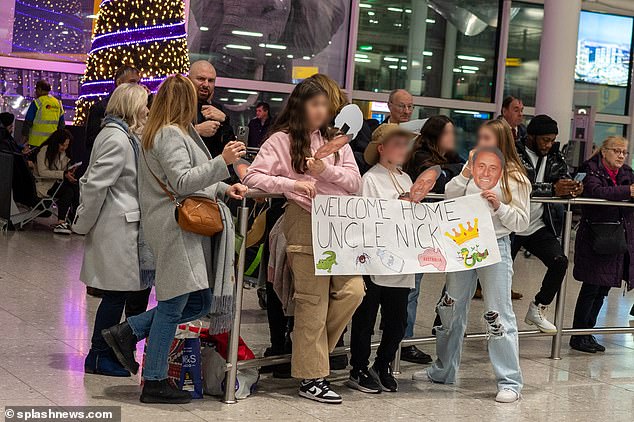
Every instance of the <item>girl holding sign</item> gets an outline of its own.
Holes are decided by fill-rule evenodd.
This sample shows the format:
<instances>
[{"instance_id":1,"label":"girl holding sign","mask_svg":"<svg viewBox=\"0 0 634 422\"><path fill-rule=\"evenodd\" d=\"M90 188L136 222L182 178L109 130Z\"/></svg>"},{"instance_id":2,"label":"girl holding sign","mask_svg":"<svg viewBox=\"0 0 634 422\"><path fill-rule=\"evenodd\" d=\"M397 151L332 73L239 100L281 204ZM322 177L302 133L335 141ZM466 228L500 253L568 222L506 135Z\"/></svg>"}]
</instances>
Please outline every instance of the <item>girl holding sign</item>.
<instances>
[{"instance_id":1,"label":"girl holding sign","mask_svg":"<svg viewBox=\"0 0 634 422\"><path fill-rule=\"evenodd\" d=\"M291 371L293 377L302 379L299 391L300 396L323 403L342 403L342 397L332 390L325 378L329 373L329 352L333 350L344 329L364 296L364 286L362 276L316 276L312 244L311 221L312 198L317 194L334 195L355 195L361 187L361 178L350 146L346 144L338 152L321 159L313 159L313 153L330 141L333 136L327 125L331 118L327 93L313 78L307 78L295 87L271 131L272 135L265 141L243 180L247 186L271 193L283 193L289 201L284 215L283 231L288 243L287 253L294 280L295 315Z\"/></svg>"},{"instance_id":2,"label":"girl holding sign","mask_svg":"<svg viewBox=\"0 0 634 422\"><path fill-rule=\"evenodd\" d=\"M531 186L516 151L511 128L502 120L492 120L482 125L478 133L478 148L470 154L470 158L460 174L445 185L447 198L452 198L479 193L489 204L502 261L487 267L447 274L446 292L437 307L442 323L436 330L438 359L427 370L416 372L413 376L414 380L427 379L439 383L454 383L460 362L469 306L479 278L487 311L484 315L488 330L488 347L489 355L498 383L496 401L506 403L516 402L519 398L523 383L519 360L517 325L511 302L511 287L513 271L509 235L513 232L520 232L528 228Z\"/></svg>"}]
</instances>

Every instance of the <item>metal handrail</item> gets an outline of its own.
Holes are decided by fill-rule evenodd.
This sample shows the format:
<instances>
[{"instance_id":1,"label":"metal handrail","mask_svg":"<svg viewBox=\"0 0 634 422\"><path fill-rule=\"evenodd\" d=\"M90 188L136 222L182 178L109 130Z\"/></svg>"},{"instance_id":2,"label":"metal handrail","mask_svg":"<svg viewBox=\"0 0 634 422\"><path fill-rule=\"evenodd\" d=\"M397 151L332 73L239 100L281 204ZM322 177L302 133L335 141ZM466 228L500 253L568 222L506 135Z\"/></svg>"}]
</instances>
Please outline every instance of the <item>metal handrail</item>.
<instances>
[{"instance_id":1,"label":"metal handrail","mask_svg":"<svg viewBox=\"0 0 634 422\"><path fill-rule=\"evenodd\" d=\"M245 242L242 242L237 263L237 271L235 291L236 310L231 332L229 334L229 347L226 368L226 386L235 385L238 368L246 368L290 362L291 354L272 356L243 361L238 361L238 342L240 334L245 258ZM553 337L550 359L560 359L562 340L563 335L594 334L609 334L634 333L634 327L607 327L588 329L563 328L564 311L566 290L570 271L567 269L564 280L557 295L554 324L557 328L557 333L543 333L538 330L528 330L518 331L518 337ZM588 205L630 207L634 207L634 202L624 201L611 201L600 199L580 197L574 198L544 197L533 197L530 202L537 203L561 204L566 206L564 223L563 244L563 251L569 256L571 246L572 216L572 205ZM238 228L241 235L246 236L249 211L246 199L284 198L283 194L272 194L250 188L238 209ZM404 346L431 343L437 341L435 336L404 339L401 344ZM224 402L228 404L236 403L234 388L226 388ZM480 340L488 338L486 333L472 333L465 336L465 340ZM340 355L349 352L350 347L339 347L334 350L331 355ZM425 198L444 200L446 195L429 193ZM398 373L400 369L400 359L398 355L394 367L394 372ZM372 343L371 348L377 348L380 343Z\"/></svg>"}]
</instances>

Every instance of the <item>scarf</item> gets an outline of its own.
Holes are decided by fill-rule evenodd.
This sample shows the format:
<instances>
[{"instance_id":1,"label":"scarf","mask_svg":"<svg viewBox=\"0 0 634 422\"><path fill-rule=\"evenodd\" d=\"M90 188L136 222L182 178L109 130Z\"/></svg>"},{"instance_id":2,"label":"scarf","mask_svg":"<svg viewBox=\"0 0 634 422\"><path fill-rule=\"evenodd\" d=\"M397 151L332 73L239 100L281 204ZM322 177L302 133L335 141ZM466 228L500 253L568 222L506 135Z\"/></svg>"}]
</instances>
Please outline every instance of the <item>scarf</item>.
<instances>
[{"instance_id":1,"label":"scarf","mask_svg":"<svg viewBox=\"0 0 634 422\"><path fill-rule=\"evenodd\" d=\"M619 169L614 170L609 167L608 166L606 162L602 158L602 163L608 175L615 185L617 185L617 177L619 170Z\"/></svg>"},{"instance_id":2,"label":"scarf","mask_svg":"<svg viewBox=\"0 0 634 422\"><path fill-rule=\"evenodd\" d=\"M155 262L154 257L149 246L144 238L141 219L139 226L137 243L138 245L138 251L141 289L144 290L154 285L155 275ZM140 149L140 142L137 135L129 131L129 126L124 120L117 116L112 115L108 115L104 118L102 127L109 123L113 123L126 133L133 150L138 173L138 168ZM138 179L137 184L138 187Z\"/></svg>"}]
</instances>

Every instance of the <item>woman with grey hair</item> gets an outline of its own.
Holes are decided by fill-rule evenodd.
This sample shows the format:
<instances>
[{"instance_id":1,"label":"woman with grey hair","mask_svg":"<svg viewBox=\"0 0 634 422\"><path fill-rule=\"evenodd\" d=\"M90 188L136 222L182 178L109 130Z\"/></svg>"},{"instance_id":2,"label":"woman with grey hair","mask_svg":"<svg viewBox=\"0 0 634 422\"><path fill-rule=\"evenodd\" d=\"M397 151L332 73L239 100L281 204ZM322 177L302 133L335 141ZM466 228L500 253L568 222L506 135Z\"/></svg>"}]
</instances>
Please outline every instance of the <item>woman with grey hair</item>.
<instances>
[{"instance_id":1,"label":"woman with grey hair","mask_svg":"<svg viewBox=\"0 0 634 422\"><path fill-rule=\"evenodd\" d=\"M121 365L101 334L102 330L120 322L125 307L129 317L145 311L154 277L153 258L143 240L140 228L140 212L137 176L140 142L137 135L142 130L148 114L146 89L138 84L125 83L119 86L113 93L108 103L102 129L95 140L87 171L80 180L81 201L72 229L77 233L86 235L84 256L80 278L87 286L103 290L104 294L96 314L90 350L85 361L85 372L111 376L130 376L130 372Z\"/></svg>"}]
</instances>

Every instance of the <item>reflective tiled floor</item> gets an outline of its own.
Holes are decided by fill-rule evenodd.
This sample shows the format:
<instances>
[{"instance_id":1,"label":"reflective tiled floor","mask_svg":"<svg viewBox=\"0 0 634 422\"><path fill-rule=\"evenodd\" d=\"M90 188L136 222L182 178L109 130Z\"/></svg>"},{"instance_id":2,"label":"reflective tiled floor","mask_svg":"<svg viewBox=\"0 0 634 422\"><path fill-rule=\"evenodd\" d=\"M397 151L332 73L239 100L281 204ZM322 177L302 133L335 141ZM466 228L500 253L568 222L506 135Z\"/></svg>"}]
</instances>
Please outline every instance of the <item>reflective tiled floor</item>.
<instances>
[{"instance_id":1,"label":"reflective tiled floor","mask_svg":"<svg viewBox=\"0 0 634 422\"><path fill-rule=\"evenodd\" d=\"M124 420L147 421L195 421L254 420L299 421L322 420L387 421L396 420L439 421L630 421L634 420L634 339L632 335L597 336L608 349L604 354L587 355L569 350L565 339L561 360L549 360L550 338L525 338L520 343L521 363L525 380L523 398L519 403L502 405L494 402L495 384L483 341L466 342L459 382L456 386L442 386L410 381L415 365L404 363L399 393L371 396L351 390L342 385L348 373L341 371L333 373L333 385L344 396L344 404L337 406L319 405L297 397L295 381L261 378L258 393L234 405L225 405L211 397L181 406L144 405L138 402L139 378L122 379L83 374L83 359L89 348L92 323L98 299L86 296L84 286L78 279L82 259L83 241L79 236L66 237L54 235L43 225L35 225L24 231L0 236L0 405L122 405ZM243 336L257 354L265 348L268 336L265 311L258 309L255 289L245 292ZM514 303L518 318L522 322L531 296L536 290L544 271L538 260L520 257L516 265L515 288L527 297ZM628 314L634 300L634 295L623 296L622 290L613 290L599 320L601 325L626 326L634 323ZM417 335L428 335L433 320L432 307L444 281L441 276L426 276L421 297ZM483 310L482 301L473 301L469 332L481 332L484 328L479 317ZM572 279L567 290L566 325L570 325L573 304L579 287ZM433 346L425 346L426 351L433 354ZM529 328L520 321L520 330Z\"/></svg>"}]
</instances>

